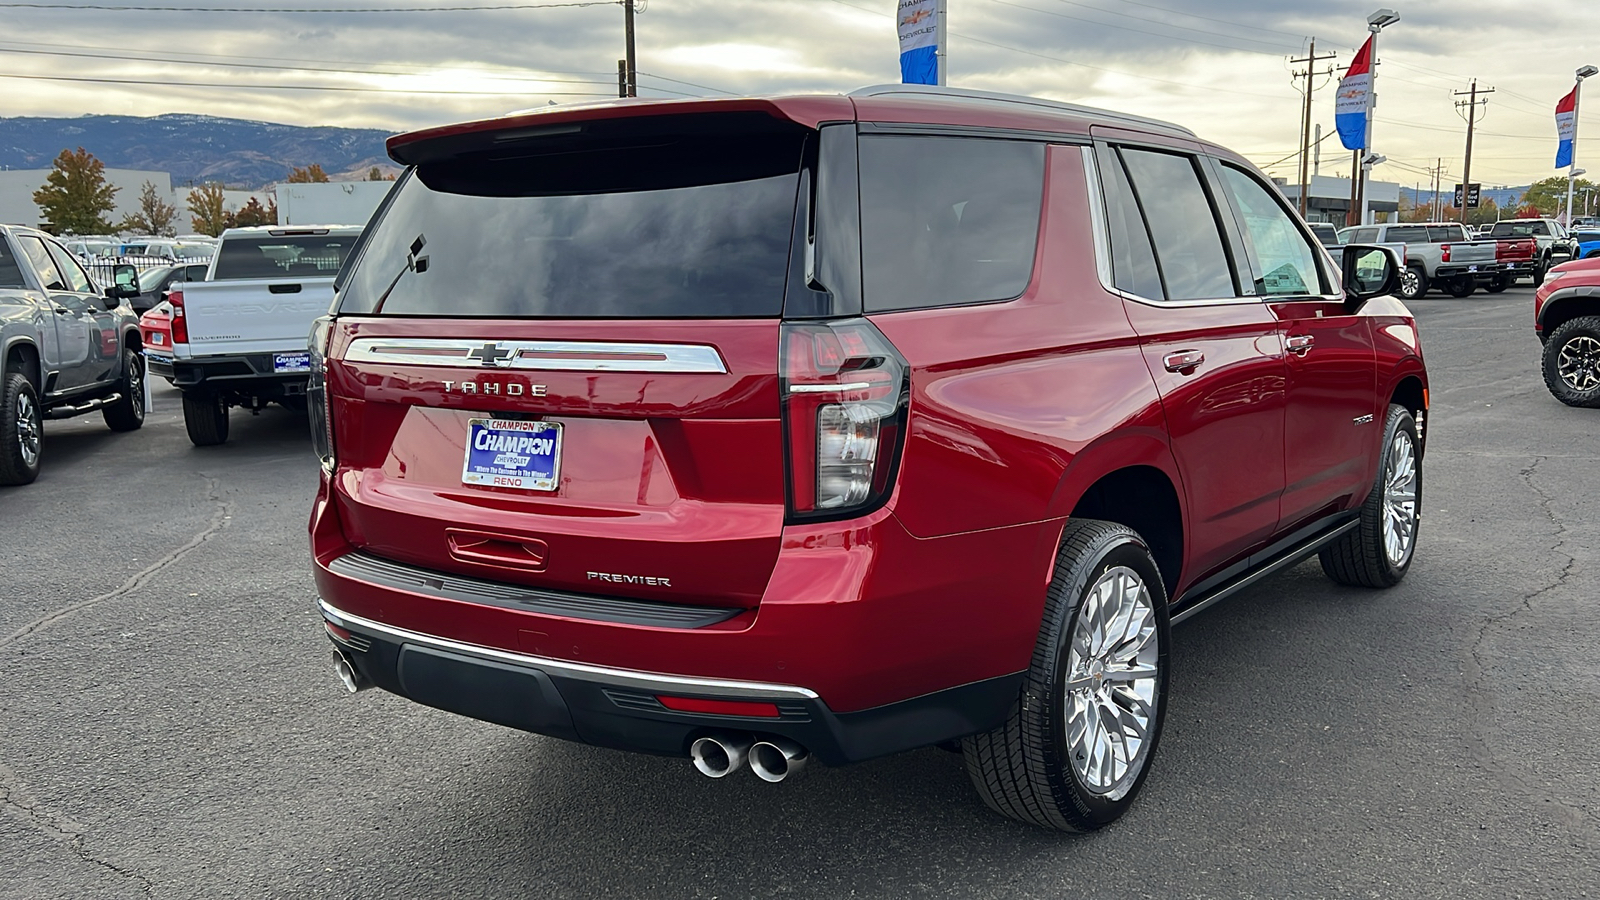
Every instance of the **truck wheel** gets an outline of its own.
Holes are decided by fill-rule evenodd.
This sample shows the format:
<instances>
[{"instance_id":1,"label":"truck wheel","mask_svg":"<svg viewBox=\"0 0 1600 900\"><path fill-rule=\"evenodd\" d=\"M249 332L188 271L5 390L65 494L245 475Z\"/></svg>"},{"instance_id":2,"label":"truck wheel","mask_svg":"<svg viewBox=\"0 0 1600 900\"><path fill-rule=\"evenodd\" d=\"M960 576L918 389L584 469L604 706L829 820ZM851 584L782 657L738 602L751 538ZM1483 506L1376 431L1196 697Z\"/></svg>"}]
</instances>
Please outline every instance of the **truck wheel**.
<instances>
[{"instance_id":1,"label":"truck wheel","mask_svg":"<svg viewBox=\"0 0 1600 900\"><path fill-rule=\"evenodd\" d=\"M1464 298L1471 295L1476 289L1476 279L1470 275L1459 275L1451 278L1443 284L1445 291L1451 296L1457 298Z\"/></svg>"},{"instance_id":2,"label":"truck wheel","mask_svg":"<svg viewBox=\"0 0 1600 900\"><path fill-rule=\"evenodd\" d=\"M1413 300L1423 297L1429 288L1429 281L1423 268L1419 266L1408 266L1400 275L1400 287L1399 294L1403 300Z\"/></svg>"},{"instance_id":3,"label":"truck wheel","mask_svg":"<svg viewBox=\"0 0 1600 900\"><path fill-rule=\"evenodd\" d=\"M1600 316L1585 316L1566 321L1551 334L1542 351L1542 368L1545 382L1552 395L1566 405L1583 408L1600 408Z\"/></svg>"},{"instance_id":4,"label":"truck wheel","mask_svg":"<svg viewBox=\"0 0 1600 900\"><path fill-rule=\"evenodd\" d=\"M1114 523L1083 519L1069 521L1063 533L1032 662L1008 720L994 731L962 739L963 760L971 780L988 807L1016 821L1071 833L1094 830L1113 822L1129 808L1145 779L1162 729L1168 681L1168 599L1158 570L1144 541L1135 532Z\"/></svg>"},{"instance_id":5,"label":"truck wheel","mask_svg":"<svg viewBox=\"0 0 1600 900\"><path fill-rule=\"evenodd\" d=\"M1497 294L1502 293L1510 287L1511 280L1511 276L1497 276L1486 283L1484 287L1488 293Z\"/></svg>"},{"instance_id":6,"label":"truck wheel","mask_svg":"<svg viewBox=\"0 0 1600 900\"><path fill-rule=\"evenodd\" d=\"M222 444L228 439L229 429L228 407L225 398L220 395L208 393L185 393L183 395L183 407L186 429L191 442L197 446L209 446Z\"/></svg>"},{"instance_id":7,"label":"truck wheel","mask_svg":"<svg viewBox=\"0 0 1600 900\"><path fill-rule=\"evenodd\" d=\"M1382 457L1378 479L1361 508L1358 526L1322 550L1320 560L1325 574L1338 584L1376 588L1393 586L1403 579L1413 558L1420 517L1422 490L1421 457L1415 420L1408 408L1396 404L1389 407L1384 431Z\"/></svg>"},{"instance_id":8,"label":"truck wheel","mask_svg":"<svg viewBox=\"0 0 1600 900\"><path fill-rule=\"evenodd\" d=\"M103 419L110 429L117 432L127 432L139 429L143 423L145 415L144 397L145 385L145 370L143 357L132 349L124 349L124 367L125 375L120 390L122 399L102 410Z\"/></svg>"},{"instance_id":9,"label":"truck wheel","mask_svg":"<svg viewBox=\"0 0 1600 900\"><path fill-rule=\"evenodd\" d=\"M42 456L42 410L31 382L19 372L9 372L0 382L0 449L0 485L21 485L33 482L39 474Z\"/></svg>"},{"instance_id":10,"label":"truck wheel","mask_svg":"<svg viewBox=\"0 0 1600 900\"><path fill-rule=\"evenodd\" d=\"M1542 285L1546 277L1547 272L1550 267L1547 258L1541 257L1536 266L1533 273L1533 286L1537 288Z\"/></svg>"}]
</instances>

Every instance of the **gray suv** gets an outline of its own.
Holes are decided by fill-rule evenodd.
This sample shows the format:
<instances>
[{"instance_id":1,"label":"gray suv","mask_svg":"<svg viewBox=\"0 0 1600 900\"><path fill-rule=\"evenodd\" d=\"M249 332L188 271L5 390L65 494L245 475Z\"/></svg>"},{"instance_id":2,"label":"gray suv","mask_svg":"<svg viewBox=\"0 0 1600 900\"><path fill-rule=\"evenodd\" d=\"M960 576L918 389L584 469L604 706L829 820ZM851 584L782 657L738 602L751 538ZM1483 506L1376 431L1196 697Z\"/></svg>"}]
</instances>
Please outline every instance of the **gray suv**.
<instances>
[{"instance_id":1,"label":"gray suv","mask_svg":"<svg viewBox=\"0 0 1600 900\"><path fill-rule=\"evenodd\" d=\"M50 235L30 228L0 225L0 424L0 485L30 484L40 472L43 444L43 419L61 419L99 410L112 431L138 430L144 420L144 366L136 316L126 299L138 293L137 273L133 266L116 266L113 285L102 291L80 262Z\"/></svg>"}]
</instances>

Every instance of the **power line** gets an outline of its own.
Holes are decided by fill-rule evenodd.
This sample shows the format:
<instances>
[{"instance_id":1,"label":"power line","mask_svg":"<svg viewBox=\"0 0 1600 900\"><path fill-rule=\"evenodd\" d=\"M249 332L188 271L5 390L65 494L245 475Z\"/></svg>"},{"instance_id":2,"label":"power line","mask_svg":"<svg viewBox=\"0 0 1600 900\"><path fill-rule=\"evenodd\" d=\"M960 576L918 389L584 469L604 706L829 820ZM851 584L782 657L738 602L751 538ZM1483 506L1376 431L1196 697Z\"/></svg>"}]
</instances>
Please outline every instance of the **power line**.
<instances>
[{"instance_id":1,"label":"power line","mask_svg":"<svg viewBox=\"0 0 1600 900\"><path fill-rule=\"evenodd\" d=\"M1099 21L1041 9L1004 0L990 0L990 2L1005 6L1026 10L1053 17L1092 24L1102 27L1123 30L1173 40L1177 40L1241 52L1258 53L1266 55L1281 55L1283 45L1241 37L1233 39L1274 47L1273 51L1246 48L1193 38L1189 38L1123 25ZM1214 33L1193 29L1188 29L1183 26L1168 26L1210 35Z\"/></svg>"},{"instance_id":2,"label":"power line","mask_svg":"<svg viewBox=\"0 0 1600 900\"><path fill-rule=\"evenodd\" d=\"M1278 30L1248 25L1234 21L1181 11L1133 0L1122 0L1126 4L1218 23L1237 28L1244 28L1267 33L1278 34L1296 38L1303 42L1307 36ZM1073 0L1057 0L1057 2L1069 3L1076 6L1090 6ZM1124 13L1112 13L1118 15L1129 15ZM1110 10L1101 10L1107 12L1114 12Z\"/></svg>"},{"instance_id":3,"label":"power line","mask_svg":"<svg viewBox=\"0 0 1600 900\"><path fill-rule=\"evenodd\" d=\"M706 85L666 77L640 71L639 75L678 84L695 87L720 93L736 96L742 96L741 92L730 91Z\"/></svg>"},{"instance_id":4,"label":"power line","mask_svg":"<svg viewBox=\"0 0 1600 900\"><path fill-rule=\"evenodd\" d=\"M0 78L45 81L185 87L198 87L255 90L279 90L377 93L405 95L506 96L592 96L609 97L614 95L608 92L487 91L412 89L399 89L372 87L308 85L273 85L203 82L190 82L144 79L32 75L0 73Z\"/></svg>"},{"instance_id":5,"label":"power line","mask_svg":"<svg viewBox=\"0 0 1600 900\"><path fill-rule=\"evenodd\" d=\"M295 14L330 14L464 12L487 11L514 11L534 9L579 8L617 4L617 0L578 0L570 2L439 7L288 8L165 6L119 6L115 5L11 2L0 3L0 8L134 12L258 13Z\"/></svg>"}]
</instances>

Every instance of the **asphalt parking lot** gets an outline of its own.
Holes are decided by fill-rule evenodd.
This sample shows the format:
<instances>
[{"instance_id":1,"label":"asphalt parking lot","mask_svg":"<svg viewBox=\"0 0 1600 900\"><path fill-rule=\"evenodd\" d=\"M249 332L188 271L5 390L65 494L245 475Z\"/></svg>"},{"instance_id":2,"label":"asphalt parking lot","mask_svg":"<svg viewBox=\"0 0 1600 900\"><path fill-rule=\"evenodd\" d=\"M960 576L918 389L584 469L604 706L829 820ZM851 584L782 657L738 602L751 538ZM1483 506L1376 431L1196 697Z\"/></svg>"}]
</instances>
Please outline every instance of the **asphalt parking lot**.
<instances>
[{"instance_id":1,"label":"asphalt parking lot","mask_svg":"<svg viewBox=\"0 0 1600 900\"><path fill-rule=\"evenodd\" d=\"M115 436L95 416L48 425L44 475L33 486L0 492L0 897L998 897L1588 897L1600 893L1600 572L1600 518L1581 514L1600 494L1600 412L1560 406L1539 378L1529 288L1502 294L1415 302L1433 382L1420 547L1407 581L1385 593L1335 587L1312 562L1266 581L1177 629L1171 704L1160 752L1140 801L1122 822L1095 836L1069 837L1029 829L992 815L972 792L957 756L931 749L769 786L748 775L708 781L686 762L592 749L451 716L373 690L351 698L337 686L315 605L303 532L316 477L303 418L280 409L235 417L229 445L194 449L185 436L175 392L163 388L142 432Z\"/></svg>"}]
</instances>

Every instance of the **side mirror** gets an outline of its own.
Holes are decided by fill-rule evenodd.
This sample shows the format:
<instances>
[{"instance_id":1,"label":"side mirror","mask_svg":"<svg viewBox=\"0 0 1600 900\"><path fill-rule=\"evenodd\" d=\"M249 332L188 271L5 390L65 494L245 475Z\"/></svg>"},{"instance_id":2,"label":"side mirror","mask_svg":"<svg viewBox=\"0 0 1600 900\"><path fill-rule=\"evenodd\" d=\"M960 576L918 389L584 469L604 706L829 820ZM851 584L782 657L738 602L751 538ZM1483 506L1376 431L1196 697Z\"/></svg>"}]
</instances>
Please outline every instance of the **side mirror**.
<instances>
[{"instance_id":1,"label":"side mirror","mask_svg":"<svg viewBox=\"0 0 1600 900\"><path fill-rule=\"evenodd\" d=\"M1388 246L1368 244L1350 244L1342 247L1342 269L1346 309L1353 313L1371 298L1396 293L1400 287L1400 276L1403 264L1396 249Z\"/></svg>"},{"instance_id":2,"label":"side mirror","mask_svg":"<svg viewBox=\"0 0 1600 900\"><path fill-rule=\"evenodd\" d=\"M105 290L105 298L118 300L135 296L139 294L138 281L139 273L134 265L120 264L113 267L113 284Z\"/></svg>"}]
</instances>

